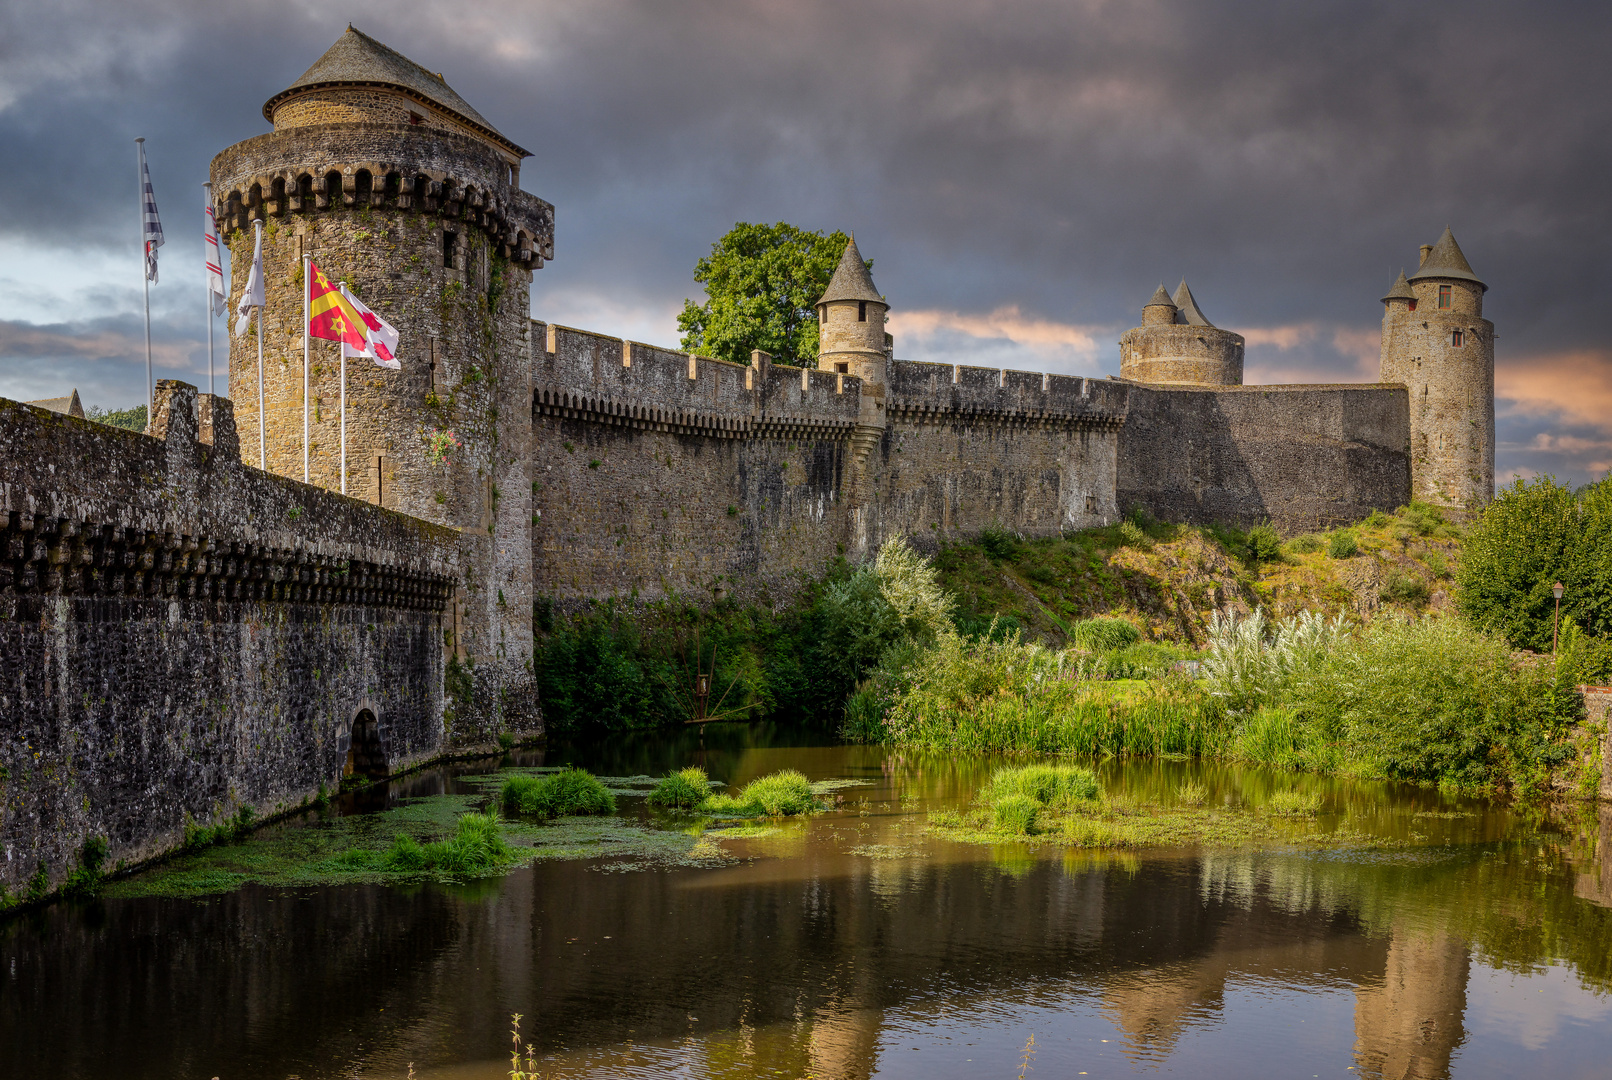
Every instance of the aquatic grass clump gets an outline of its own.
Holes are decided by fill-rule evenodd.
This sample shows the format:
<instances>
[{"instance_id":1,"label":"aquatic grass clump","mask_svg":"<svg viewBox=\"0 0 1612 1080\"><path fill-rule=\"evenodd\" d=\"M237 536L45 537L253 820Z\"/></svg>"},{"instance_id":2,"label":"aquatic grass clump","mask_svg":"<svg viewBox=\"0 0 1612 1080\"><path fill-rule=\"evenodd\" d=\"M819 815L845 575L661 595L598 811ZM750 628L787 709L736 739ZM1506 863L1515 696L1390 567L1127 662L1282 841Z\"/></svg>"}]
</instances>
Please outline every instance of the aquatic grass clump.
<instances>
[{"instance_id":1,"label":"aquatic grass clump","mask_svg":"<svg viewBox=\"0 0 1612 1080\"><path fill-rule=\"evenodd\" d=\"M1026 835L1035 831L1036 820L1043 805L1031 796L1022 794L1012 794L996 799L991 805L992 824L996 831L1009 834Z\"/></svg>"},{"instance_id":2,"label":"aquatic grass clump","mask_svg":"<svg viewBox=\"0 0 1612 1080\"><path fill-rule=\"evenodd\" d=\"M1321 794L1313 792L1301 792L1294 790L1274 792L1264 808L1269 812L1281 816L1313 816L1320 812L1322 804Z\"/></svg>"},{"instance_id":3,"label":"aquatic grass clump","mask_svg":"<svg viewBox=\"0 0 1612 1080\"><path fill-rule=\"evenodd\" d=\"M710 794L709 780L704 769L698 766L692 766L669 774L658 783L648 797L649 805L682 809L691 809L700 805Z\"/></svg>"},{"instance_id":4,"label":"aquatic grass clump","mask_svg":"<svg viewBox=\"0 0 1612 1080\"><path fill-rule=\"evenodd\" d=\"M506 810L547 818L581 815L597 815L614 813L616 806L615 795L590 773L579 769L568 769L543 777L521 775L511 776L504 782L501 792L501 801Z\"/></svg>"},{"instance_id":5,"label":"aquatic grass clump","mask_svg":"<svg viewBox=\"0 0 1612 1080\"><path fill-rule=\"evenodd\" d=\"M1204 785L1191 781L1180 784L1176 790L1177 801L1182 805L1192 807L1202 806L1208 794Z\"/></svg>"},{"instance_id":6,"label":"aquatic grass clump","mask_svg":"<svg viewBox=\"0 0 1612 1080\"><path fill-rule=\"evenodd\" d=\"M455 835L449 840L422 845L407 834L398 835L391 848L380 856L380 868L394 873L434 873L458 877L486 876L500 872L514 861L514 855L502 833L496 814L471 812L458 818ZM344 857L350 860L359 852L350 852Z\"/></svg>"},{"instance_id":7,"label":"aquatic grass clump","mask_svg":"<svg viewBox=\"0 0 1612 1080\"><path fill-rule=\"evenodd\" d=\"M700 806L700 810L719 816L791 816L811 813L822 809L822 805L816 798L806 777L795 769L786 769L751 781L737 795L717 794L707 797Z\"/></svg>"},{"instance_id":8,"label":"aquatic grass clump","mask_svg":"<svg viewBox=\"0 0 1612 1080\"><path fill-rule=\"evenodd\" d=\"M1070 765L1036 764L1027 766L1003 768L994 773L979 797L995 806L1005 799L1021 796L1030 798L1042 807L1066 808L1081 803L1095 802L1101 798L1101 788L1095 775L1088 769Z\"/></svg>"}]
</instances>

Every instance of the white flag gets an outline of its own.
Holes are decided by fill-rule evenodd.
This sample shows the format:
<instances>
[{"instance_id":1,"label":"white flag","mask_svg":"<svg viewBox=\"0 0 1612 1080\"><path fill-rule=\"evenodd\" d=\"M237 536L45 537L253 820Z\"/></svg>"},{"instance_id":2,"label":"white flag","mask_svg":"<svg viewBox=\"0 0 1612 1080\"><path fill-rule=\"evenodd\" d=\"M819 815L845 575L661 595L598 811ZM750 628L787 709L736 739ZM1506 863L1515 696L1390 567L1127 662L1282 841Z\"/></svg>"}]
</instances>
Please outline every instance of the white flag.
<instances>
[{"instance_id":1,"label":"white flag","mask_svg":"<svg viewBox=\"0 0 1612 1080\"><path fill-rule=\"evenodd\" d=\"M369 309L342 284L341 292L362 318L369 330L366 348L359 350L343 342L342 346L343 354L349 358L370 357L378 366L392 370L401 370L401 364L396 355L399 339L397 330Z\"/></svg>"},{"instance_id":2,"label":"white flag","mask_svg":"<svg viewBox=\"0 0 1612 1080\"><path fill-rule=\"evenodd\" d=\"M158 279L158 265L157 248L163 245L164 239L142 141L138 146L142 191L142 228L146 279L154 284Z\"/></svg>"},{"instance_id":3,"label":"white flag","mask_svg":"<svg viewBox=\"0 0 1612 1080\"><path fill-rule=\"evenodd\" d=\"M247 283L237 307L238 318L235 325L235 333L239 335L244 333L248 326L252 308L262 308L264 304L264 285L261 247L262 233L260 229L256 235L254 255Z\"/></svg>"},{"instance_id":4,"label":"white flag","mask_svg":"<svg viewBox=\"0 0 1612 1080\"><path fill-rule=\"evenodd\" d=\"M204 252L207 290L210 297L211 309L214 316L223 315L227 310L227 289L222 270L222 260L214 210L210 202L204 209Z\"/></svg>"}]
</instances>

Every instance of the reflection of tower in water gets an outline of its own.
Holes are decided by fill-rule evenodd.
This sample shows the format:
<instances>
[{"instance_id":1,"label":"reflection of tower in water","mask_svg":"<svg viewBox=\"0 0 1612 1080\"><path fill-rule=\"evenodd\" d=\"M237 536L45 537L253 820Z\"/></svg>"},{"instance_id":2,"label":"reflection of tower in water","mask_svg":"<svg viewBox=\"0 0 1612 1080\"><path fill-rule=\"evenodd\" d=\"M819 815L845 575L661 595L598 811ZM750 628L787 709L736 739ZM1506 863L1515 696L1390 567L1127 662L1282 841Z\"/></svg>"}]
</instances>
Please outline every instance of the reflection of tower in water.
<instances>
[{"instance_id":1,"label":"reflection of tower in water","mask_svg":"<svg viewBox=\"0 0 1612 1080\"><path fill-rule=\"evenodd\" d=\"M1463 1020L1470 963L1465 941L1442 930L1411 930L1398 924L1393 929L1382 980L1361 986L1356 993L1356 1065L1361 1076L1397 1080L1441 1080L1448 1075L1453 1050L1464 1040Z\"/></svg>"}]
</instances>

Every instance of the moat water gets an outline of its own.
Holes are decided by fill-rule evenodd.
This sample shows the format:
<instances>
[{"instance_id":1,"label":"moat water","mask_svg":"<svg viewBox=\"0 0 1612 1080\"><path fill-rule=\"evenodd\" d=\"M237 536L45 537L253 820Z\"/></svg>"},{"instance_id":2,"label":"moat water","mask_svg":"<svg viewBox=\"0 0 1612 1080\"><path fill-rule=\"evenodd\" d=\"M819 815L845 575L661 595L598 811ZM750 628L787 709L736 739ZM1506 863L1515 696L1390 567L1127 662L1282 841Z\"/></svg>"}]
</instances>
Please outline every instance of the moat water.
<instances>
[{"instance_id":1,"label":"moat water","mask_svg":"<svg viewBox=\"0 0 1612 1080\"><path fill-rule=\"evenodd\" d=\"M761 726L638 736L516 755L522 765L577 763L602 775L656 774L694 762L732 783L791 766L815 779L848 779L839 809L752 839L723 839L720 865L648 865L609 858L546 860L476 885L248 887L199 898L147 897L60 904L0 925L0 1076L11 1078L400 1078L488 1080L509 1075L510 1015L517 1012L542 1077L1104 1077L1167 1073L1195 1077L1607 1077L1612 1065L1612 813L1584 807L1548 812L1445 797L1433 791L1168 761L1101 764L1109 789L1145 797L1193 779L1219 804L1251 803L1297 784L1324 794L1326 812L1373 839L1357 848L1119 854L949 844L926 831L927 813L967 802L995 761L906 755ZM336 809L362 815L422 794L480 791L461 778L499 767L493 762L419 773ZM623 798L619 812L651 820L641 798Z\"/></svg>"}]
</instances>

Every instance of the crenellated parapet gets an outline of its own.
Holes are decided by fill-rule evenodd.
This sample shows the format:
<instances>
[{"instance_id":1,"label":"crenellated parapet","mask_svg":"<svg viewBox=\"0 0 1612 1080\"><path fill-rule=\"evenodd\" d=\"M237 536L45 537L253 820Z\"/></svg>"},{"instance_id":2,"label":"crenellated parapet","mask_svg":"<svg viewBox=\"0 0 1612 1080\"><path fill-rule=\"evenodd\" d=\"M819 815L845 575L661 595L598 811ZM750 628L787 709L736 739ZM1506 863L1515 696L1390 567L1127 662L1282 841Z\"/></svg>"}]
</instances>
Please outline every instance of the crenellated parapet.
<instances>
[{"instance_id":1,"label":"crenellated parapet","mask_svg":"<svg viewBox=\"0 0 1612 1080\"><path fill-rule=\"evenodd\" d=\"M1085 428L1112 431L1123 425L1129 400L1128 389L1124 383L1041 373L907 361L892 361L889 366L889 415L892 421L913 424L948 424L993 425L1008 428Z\"/></svg>"},{"instance_id":2,"label":"crenellated parapet","mask_svg":"<svg viewBox=\"0 0 1612 1080\"><path fill-rule=\"evenodd\" d=\"M554 206L518 187L514 170L495 148L470 136L444 131L419 131L408 124L315 124L272 132L234 145L214 158L211 171L216 215L223 230L248 229L253 218L271 219L336 210L398 210L476 226L493 239L500 255L537 269L554 254Z\"/></svg>"},{"instance_id":3,"label":"crenellated parapet","mask_svg":"<svg viewBox=\"0 0 1612 1080\"><path fill-rule=\"evenodd\" d=\"M584 419L611 426L728 439L849 439L857 423L862 383L857 378L836 373L775 365L762 353L747 366L534 321L532 329L534 415Z\"/></svg>"}]
</instances>

